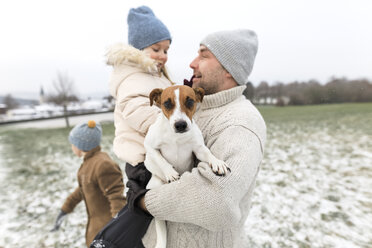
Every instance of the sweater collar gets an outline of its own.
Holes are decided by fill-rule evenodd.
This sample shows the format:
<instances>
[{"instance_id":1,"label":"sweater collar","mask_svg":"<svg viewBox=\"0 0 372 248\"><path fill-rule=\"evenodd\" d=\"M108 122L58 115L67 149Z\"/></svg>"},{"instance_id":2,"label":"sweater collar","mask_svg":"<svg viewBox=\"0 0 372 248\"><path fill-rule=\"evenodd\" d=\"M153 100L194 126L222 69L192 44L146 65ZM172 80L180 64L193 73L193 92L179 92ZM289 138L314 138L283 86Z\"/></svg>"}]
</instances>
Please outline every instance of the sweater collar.
<instances>
[{"instance_id":1,"label":"sweater collar","mask_svg":"<svg viewBox=\"0 0 372 248\"><path fill-rule=\"evenodd\" d=\"M219 107L229 103L235 100L241 96L246 87L247 86L243 85L241 86L237 86L230 89L221 91L211 95L208 95L204 96L203 100L200 107L202 109L206 109Z\"/></svg>"},{"instance_id":2,"label":"sweater collar","mask_svg":"<svg viewBox=\"0 0 372 248\"><path fill-rule=\"evenodd\" d=\"M84 158L84 162L85 161L90 158L94 156L95 153L100 151L102 149L100 148L102 147L98 146L94 148L85 154Z\"/></svg>"}]
</instances>

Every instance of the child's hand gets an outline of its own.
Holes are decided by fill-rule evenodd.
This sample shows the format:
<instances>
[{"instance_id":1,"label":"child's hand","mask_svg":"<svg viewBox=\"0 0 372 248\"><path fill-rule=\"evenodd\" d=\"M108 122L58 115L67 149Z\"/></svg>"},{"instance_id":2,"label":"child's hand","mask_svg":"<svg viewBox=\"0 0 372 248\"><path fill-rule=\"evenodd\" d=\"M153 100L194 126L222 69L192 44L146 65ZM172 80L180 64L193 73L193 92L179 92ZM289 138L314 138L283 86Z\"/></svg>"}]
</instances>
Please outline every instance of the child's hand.
<instances>
[{"instance_id":1,"label":"child's hand","mask_svg":"<svg viewBox=\"0 0 372 248\"><path fill-rule=\"evenodd\" d=\"M138 184L138 182L134 180L129 180L126 185L128 187L127 196L127 201L128 209L137 213L142 214L145 209L141 204L140 200L142 199L148 190L144 185L144 187ZM140 212L139 209L143 209Z\"/></svg>"}]
</instances>

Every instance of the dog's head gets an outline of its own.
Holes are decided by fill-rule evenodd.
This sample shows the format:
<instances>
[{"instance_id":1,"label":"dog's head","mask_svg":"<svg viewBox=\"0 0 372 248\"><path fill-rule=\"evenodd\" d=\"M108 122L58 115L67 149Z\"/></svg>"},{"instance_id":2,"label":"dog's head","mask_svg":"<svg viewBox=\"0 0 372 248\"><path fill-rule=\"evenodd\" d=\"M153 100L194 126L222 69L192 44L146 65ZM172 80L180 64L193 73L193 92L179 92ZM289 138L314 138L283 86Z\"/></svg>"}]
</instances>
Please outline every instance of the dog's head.
<instances>
[{"instance_id":1,"label":"dog's head","mask_svg":"<svg viewBox=\"0 0 372 248\"><path fill-rule=\"evenodd\" d=\"M193 116L196 110L196 103L202 101L204 94L204 90L201 88L196 88L194 89L188 86L181 85L177 86L172 86L165 89L159 89L159 88L152 90L149 97L151 107L154 103L161 108L163 113L170 123L171 127L177 133L182 133L186 132L190 129L192 121Z\"/></svg>"}]
</instances>

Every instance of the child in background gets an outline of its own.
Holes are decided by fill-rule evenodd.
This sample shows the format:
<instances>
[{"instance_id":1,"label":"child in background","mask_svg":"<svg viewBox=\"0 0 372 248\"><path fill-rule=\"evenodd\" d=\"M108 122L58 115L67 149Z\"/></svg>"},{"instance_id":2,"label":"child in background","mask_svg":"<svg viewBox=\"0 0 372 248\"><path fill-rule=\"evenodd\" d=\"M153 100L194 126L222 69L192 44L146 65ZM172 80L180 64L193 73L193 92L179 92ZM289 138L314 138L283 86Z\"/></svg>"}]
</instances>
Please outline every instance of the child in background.
<instances>
[{"instance_id":1,"label":"child in background","mask_svg":"<svg viewBox=\"0 0 372 248\"><path fill-rule=\"evenodd\" d=\"M73 153L79 157L83 157L83 161L77 174L78 183L79 185L75 190L65 201L58 216L54 227L52 231L58 230L66 214L71 213L78 203L84 200L88 216L88 222L86 228L86 243L88 247L97 233L112 219L126 203L123 193L124 189L123 178L120 167L111 159L107 153L101 152L100 144L102 133L102 129L100 125L91 120L85 123L75 126L71 131L69 135L69 140L71 144Z\"/></svg>"}]
</instances>

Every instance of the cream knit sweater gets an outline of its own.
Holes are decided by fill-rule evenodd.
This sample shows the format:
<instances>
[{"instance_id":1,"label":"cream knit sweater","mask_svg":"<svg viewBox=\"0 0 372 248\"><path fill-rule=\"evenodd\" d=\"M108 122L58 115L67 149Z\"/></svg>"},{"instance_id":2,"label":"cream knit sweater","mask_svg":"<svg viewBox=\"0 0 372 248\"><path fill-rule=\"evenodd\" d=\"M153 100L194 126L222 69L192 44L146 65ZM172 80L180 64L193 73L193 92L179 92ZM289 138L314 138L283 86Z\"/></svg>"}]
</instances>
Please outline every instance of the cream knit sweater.
<instances>
[{"instance_id":1,"label":"cream knit sweater","mask_svg":"<svg viewBox=\"0 0 372 248\"><path fill-rule=\"evenodd\" d=\"M248 215L251 203L251 198L260 164L263 157L263 151L266 138L266 128L264 120L256 108L242 94L246 86L239 86L211 95L205 96L201 105L194 116L196 122L202 131L206 144L217 158L224 160L232 170L226 177L217 177L208 165L202 162L190 172L185 172L178 181L150 190L145 196L145 203L148 210L154 217L167 221L167 248L216 248L220 247L229 248L238 247L236 248L246 247L242 237L246 236L244 225ZM155 246L156 240L156 232L153 221L143 239L145 247L150 248Z\"/></svg>"}]
</instances>

